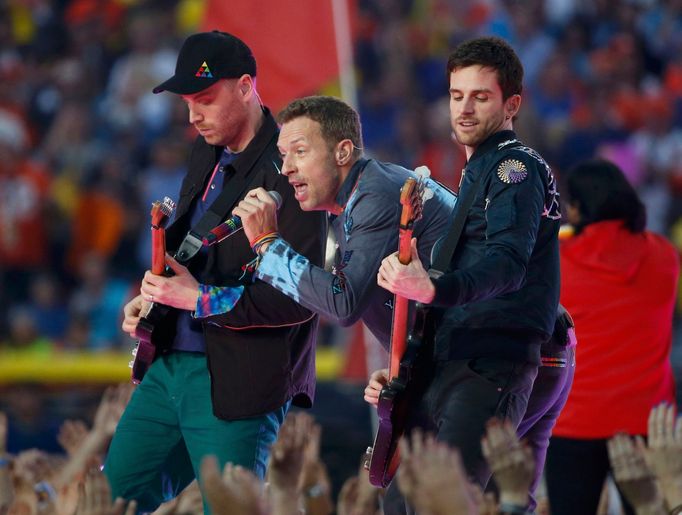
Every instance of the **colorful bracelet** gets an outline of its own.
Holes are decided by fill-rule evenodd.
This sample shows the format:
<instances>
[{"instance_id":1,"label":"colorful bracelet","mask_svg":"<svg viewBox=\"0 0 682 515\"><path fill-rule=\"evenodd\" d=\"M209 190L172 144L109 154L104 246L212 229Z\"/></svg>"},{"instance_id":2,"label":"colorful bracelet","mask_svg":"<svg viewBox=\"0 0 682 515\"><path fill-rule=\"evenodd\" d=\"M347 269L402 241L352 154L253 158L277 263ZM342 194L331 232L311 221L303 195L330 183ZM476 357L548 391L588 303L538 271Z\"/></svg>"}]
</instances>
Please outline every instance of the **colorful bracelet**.
<instances>
[{"instance_id":1,"label":"colorful bracelet","mask_svg":"<svg viewBox=\"0 0 682 515\"><path fill-rule=\"evenodd\" d=\"M249 242L252 249L255 254L260 255L260 250L264 244L273 242L280 237L279 233L276 231L271 231L260 235L253 240Z\"/></svg>"}]
</instances>

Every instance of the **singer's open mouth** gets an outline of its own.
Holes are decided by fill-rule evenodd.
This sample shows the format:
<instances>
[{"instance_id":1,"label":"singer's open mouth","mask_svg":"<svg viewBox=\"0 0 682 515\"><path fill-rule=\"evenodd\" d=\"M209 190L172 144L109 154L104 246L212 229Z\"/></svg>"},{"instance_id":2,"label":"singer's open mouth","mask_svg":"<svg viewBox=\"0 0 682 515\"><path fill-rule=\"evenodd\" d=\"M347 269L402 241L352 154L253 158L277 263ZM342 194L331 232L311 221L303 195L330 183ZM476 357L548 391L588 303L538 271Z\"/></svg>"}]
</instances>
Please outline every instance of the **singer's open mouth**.
<instances>
[{"instance_id":1,"label":"singer's open mouth","mask_svg":"<svg viewBox=\"0 0 682 515\"><path fill-rule=\"evenodd\" d=\"M307 192L307 186L309 186L305 183L301 183L295 182L290 184L294 187L295 193L295 198L300 201L304 197L306 192Z\"/></svg>"}]
</instances>

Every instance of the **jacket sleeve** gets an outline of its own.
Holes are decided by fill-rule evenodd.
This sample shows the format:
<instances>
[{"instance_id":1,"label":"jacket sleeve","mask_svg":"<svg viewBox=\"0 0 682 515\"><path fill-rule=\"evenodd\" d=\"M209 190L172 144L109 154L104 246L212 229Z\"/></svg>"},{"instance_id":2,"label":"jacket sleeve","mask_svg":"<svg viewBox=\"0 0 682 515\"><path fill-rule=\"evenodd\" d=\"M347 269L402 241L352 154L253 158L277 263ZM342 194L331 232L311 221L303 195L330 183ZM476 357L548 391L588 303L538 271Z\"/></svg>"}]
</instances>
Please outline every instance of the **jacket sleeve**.
<instances>
[{"instance_id":1,"label":"jacket sleeve","mask_svg":"<svg viewBox=\"0 0 682 515\"><path fill-rule=\"evenodd\" d=\"M369 192L357 197L350 211L342 213L345 241L338 244L342 250L339 262L334 266L334 274L316 266L295 250L290 243L281 239L276 241L267 248L256 272L256 276L303 305L343 325L350 325L361 317L373 289L378 287L376 276L382 259L396 249L400 207L400 203L391 203L384 197Z\"/></svg>"},{"instance_id":2,"label":"jacket sleeve","mask_svg":"<svg viewBox=\"0 0 682 515\"><path fill-rule=\"evenodd\" d=\"M525 281L527 266L535 244L541 218L544 210L545 188L541 173L532 157L515 153L510 157L499 160L495 165L485 197L485 216L486 220L484 257L475 264L464 269L453 270L434 280L435 295L432 305L447 307L494 298L520 289ZM510 166L516 170L525 168L525 177L518 182L518 175L510 178L509 171Z\"/></svg>"},{"instance_id":3,"label":"jacket sleeve","mask_svg":"<svg viewBox=\"0 0 682 515\"><path fill-rule=\"evenodd\" d=\"M203 320L208 323L237 330L258 327L282 327L300 324L309 320L314 316L312 312L269 285L260 281L245 284L237 302L229 311L205 317ZM294 249L312 262L321 265L323 260L326 237L326 220L321 212L303 212L294 197L293 189L283 176L278 176L276 184L264 185L269 189L276 189L282 196L283 202L278 214L278 222L280 233L290 241Z\"/></svg>"}]
</instances>

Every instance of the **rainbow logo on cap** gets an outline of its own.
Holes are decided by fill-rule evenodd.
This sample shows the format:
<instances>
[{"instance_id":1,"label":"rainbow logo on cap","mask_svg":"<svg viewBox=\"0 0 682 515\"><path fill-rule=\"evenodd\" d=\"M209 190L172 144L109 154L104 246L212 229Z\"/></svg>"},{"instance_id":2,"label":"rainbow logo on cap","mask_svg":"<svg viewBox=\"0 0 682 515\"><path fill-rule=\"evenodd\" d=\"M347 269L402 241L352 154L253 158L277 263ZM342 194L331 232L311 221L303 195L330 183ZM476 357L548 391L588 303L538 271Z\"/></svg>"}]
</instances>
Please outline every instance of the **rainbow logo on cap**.
<instances>
[{"instance_id":1,"label":"rainbow logo on cap","mask_svg":"<svg viewBox=\"0 0 682 515\"><path fill-rule=\"evenodd\" d=\"M200 67L195 75L196 77L213 78L213 76L205 60Z\"/></svg>"}]
</instances>

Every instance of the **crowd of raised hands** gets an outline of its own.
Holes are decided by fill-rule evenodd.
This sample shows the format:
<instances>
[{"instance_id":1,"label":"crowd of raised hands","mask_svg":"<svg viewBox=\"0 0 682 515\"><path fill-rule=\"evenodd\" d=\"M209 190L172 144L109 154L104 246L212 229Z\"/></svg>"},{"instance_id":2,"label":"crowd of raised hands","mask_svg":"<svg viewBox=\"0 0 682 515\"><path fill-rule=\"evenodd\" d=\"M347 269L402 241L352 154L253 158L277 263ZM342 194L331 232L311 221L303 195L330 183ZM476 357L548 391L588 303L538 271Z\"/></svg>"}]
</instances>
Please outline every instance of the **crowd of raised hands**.
<instances>
[{"instance_id":1,"label":"crowd of raised hands","mask_svg":"<svg viewBox=\"0 0 682 515\"><path fill-rule=\"evenodd\" d=\"M651 409L648 424L648 437L646 442L641 436L632 437L619 433L608 442L608 452L616 482L638 515L682 514L682 417L676 417L674 406L662 404Z\"/></svg>"},{"instance_id":2,"label":"crowd of raised hands","mask_svg":"<svg viewBox=\"0 0 682 515\"><path fill-rule=\"evenodd\" d=\"M382 513L383 490L370 485L368 474L361 463L356 474L345 481L334 504L330 477L320 455L321 428L307 412L292 412L287 416L274 445L266 478L263 482L249 470L228 463L221 471L214 457L206 456L201 465L202 491L195 481L176 498L160 507L155 515L202 514L205 501L215 515L330 515L376 515ZM135 500L112 499L108 483L101 469L106 448L132 392L132 386L121 385L105 391L90 429L83 421L66 420L61 427L58 439L65 452L57 457L32 448L10 457L6 452L8 418L0 411L0 515L133 515L136 511ZM401 461L396 480L400 491L419 515L488 515L520 512L528 501L528 490L534 476L532 452L517 436L514 427L507 421L490 419L481 443L483 453L492 471L494 488L487 492L468 480L458 450L438 441L431 435L415 430L400 442ZM648 438L618 434L607 443L615 482L638 515L682 513L682 417L677 417L674 406L663 404L652 408L648 423Z\"/></svg>"}]
</instances>

